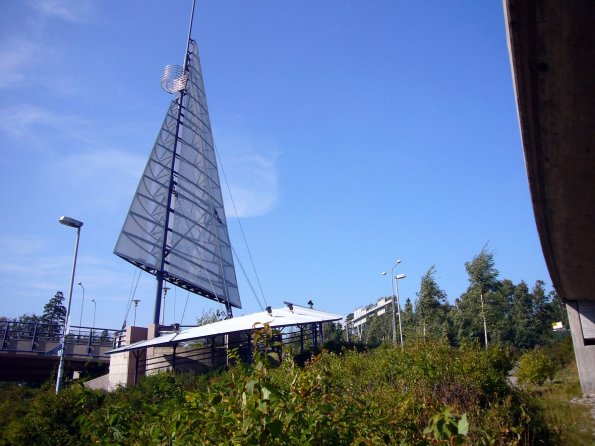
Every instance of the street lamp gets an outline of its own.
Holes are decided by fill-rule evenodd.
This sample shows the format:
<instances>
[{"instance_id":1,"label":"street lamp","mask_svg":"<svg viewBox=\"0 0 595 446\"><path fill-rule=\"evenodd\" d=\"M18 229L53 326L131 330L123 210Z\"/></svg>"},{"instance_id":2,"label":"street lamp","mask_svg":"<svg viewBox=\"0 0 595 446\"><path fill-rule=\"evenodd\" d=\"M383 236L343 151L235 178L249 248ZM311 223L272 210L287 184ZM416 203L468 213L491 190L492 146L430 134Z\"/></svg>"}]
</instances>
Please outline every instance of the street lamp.
<instances>
[{"instance_id":1,"label":"street lamp","mask_svg":"<svg viewBox=\"0 0 595 446\"><path fill-rule=\"evenodd\" d=\"M133 299L132 301L134 304L134 319L133 326L136 326L136 315L138 303L141 301L138 299Z\"/></svg>"},{"instance_id":2,"label":"street lamp","mask_svg":"<svg viewBox=\"0 0 595 446\"><path fill-rule=\"evenodd\" d=\"M393 272L397 265L401 263L401 260L399 259L390 270L391 284L392 296L391 301L392 299L392 332L393 342L395 345L397 341L396 336L396 327L395 304L395 289L393 279ZM390 271L382 272L382 275L387 275ZM402 346L402 341L401 344Z\"/></svg>"},{"instance_id":3,"label":"street lamp","mask_svg":"<svg viewBox=\"0 0 595 446\"><path fill-rule=\"evenodd\" d=\"M79 337L82 324L82 319L83 311L85 296L85 289L81 282L79 280L78 284L82 289L83 290L83 294L81 308L80 312L79 325Z\"/></svg>"},{"instance_id":4,"label":"street lamp","mask_svg":"<svg viewBox=\"0 0 595 446\"><path fill-rule=\"evenodd\" d=\"M165 315L165 305L167 293L168 292L170 288L166 286L164 286L162 290L163 290L163 305L162 320L161 325L164 325Z\"/></svg>"},{"instance_id":5,"label":"street lamp","mask_svg":"<svg viewBox=\"0 0 595 446\"><path fill-rule=\"evenodd\" d=\"M396 294L398 311L399 327L400 337L401 349L403 349L403 339L402 330L401 319L400 304L399 299L398 284L398 280L405 278L407 276L404 274L400 274L396 276L395 275L394 280L396 284Z\"/></svg>"},{"instance_id":6,"label":"street lamp","mask_svg":"<svg viewBox=\"0 0 595 446\"><path fill-rule=\"evenodd\" d=\"M66 315L61 338L60 360L58 370L56 382L56 394L61 390L64 372L65 341L67 330L69 326L69 322L72 297L78 250L80 235L80 230L84 223L69 217L63 216L58 220L62 224L77 229L75 248L73 262L70 284Z\"/></svg>"},{"instance_id":7,"label":"street lamp","mask_svg":"<svg viewBox=\"0 0 595 446\"><path fill-rule=\"evenodd\" d=\"M92 340L95 325L96 309L96 302L94 298L90 300L94 305L93 317L93 321L91 333L91 338Z\"/></svg>"}]
</instances>

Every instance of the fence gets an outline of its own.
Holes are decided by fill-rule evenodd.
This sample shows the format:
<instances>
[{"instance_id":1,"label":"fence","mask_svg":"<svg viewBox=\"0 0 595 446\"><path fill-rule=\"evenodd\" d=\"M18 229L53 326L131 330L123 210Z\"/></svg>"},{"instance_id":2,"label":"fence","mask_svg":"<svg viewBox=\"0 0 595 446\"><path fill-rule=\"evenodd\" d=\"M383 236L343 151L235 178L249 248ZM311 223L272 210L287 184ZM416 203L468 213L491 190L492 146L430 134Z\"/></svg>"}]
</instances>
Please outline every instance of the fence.
<instances>
[{"instance_id":1,"label":"fence","mask_svg":"<svg viewBox=\"0 0 595 446\"><path fill-rule=\"evenodd\" d=\"M172 370L180 372L188 371L199 373L229 365L231 361L251 362L254 356L255 350L261 350L265 347L262 342L254 343L254 330L216 335L166 346L156 346L129 351L134 361L134 383L142 375L155 373L159 371ZM277 351L281 359L282 350L289 351L294 357L303 357L316 350L323 344L322 329L322 322L297 326L285 327L276 331L273 340L275 345L270 349Z\"/></svg>"},{"instance_id":2,"label":"fence","mask_svg":"<svg viewBox=\"0 0 595 446\"><path fill-rule=\"evenodd\" d=\"M0 350L19 353L28 353L51 354L57 353L60 347L62 324L47 324L35 322L1 321L0 326L0 333L1 339ZM65 338L65 355L74 355L107 356L103 353L113 347L116 330L112 329L78 326L71 326Z\"/></svg>"}]
</instances>

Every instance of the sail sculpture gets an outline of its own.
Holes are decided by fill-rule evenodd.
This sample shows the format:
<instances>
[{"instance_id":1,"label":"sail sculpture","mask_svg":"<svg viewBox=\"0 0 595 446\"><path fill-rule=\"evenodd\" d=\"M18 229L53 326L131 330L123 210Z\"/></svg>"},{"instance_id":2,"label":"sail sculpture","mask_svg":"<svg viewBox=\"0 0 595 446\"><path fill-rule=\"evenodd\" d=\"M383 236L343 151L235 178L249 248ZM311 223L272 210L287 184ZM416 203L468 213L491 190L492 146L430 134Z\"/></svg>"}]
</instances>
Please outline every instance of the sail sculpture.
<instances>
[{"instance_id":1,"label":"sail sculpture","mask_svg":"<svg viewBox=\"0 0 595 446\"><path fill-rule=\"evenodd\" d=\"M231 246L228 233L216 158L197 45L189 37L184 66L166 66L161 84L165 90L176 95L170 106L137 189L115 248L115 254L157 277L157 289L153 322L158 325L163 287L163 280L202 296L225 304L229 317L232 316L231 307L241 308Z\"/></svg>"}]
</instances>

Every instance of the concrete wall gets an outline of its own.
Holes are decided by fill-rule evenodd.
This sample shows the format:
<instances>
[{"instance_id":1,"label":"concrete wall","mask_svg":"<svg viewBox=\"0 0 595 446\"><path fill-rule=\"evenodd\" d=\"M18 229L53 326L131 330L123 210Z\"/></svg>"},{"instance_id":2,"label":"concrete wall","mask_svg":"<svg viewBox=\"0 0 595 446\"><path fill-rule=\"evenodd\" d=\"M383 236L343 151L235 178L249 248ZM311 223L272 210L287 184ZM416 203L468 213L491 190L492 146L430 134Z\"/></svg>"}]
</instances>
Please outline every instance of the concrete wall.
<instances>
[{"instance_id":1,"label":"concrete wall","mask_svg":"<svg viewBox=\"0 0 595 446\"><path fill-rule=\"evenodd\" d=\"M584 394L595 394L595 302L591 301L567 301L566 305L573 343L579 376L582 390Z\"/></svg>"}]
</instances>

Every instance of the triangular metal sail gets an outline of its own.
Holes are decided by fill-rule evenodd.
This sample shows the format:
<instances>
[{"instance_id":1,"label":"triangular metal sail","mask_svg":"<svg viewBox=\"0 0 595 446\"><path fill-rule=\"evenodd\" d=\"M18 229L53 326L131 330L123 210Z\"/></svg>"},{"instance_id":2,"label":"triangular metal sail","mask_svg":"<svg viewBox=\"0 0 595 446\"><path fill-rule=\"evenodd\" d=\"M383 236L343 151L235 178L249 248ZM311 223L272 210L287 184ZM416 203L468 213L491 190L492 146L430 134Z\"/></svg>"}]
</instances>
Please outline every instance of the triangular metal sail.
<instances>
[{"instance_id":1,"label":"triangular metal sail","mask_svg":"<svg viewBox=\"0 0 595 446\"><path fill-rule=\"evenodd\" d=\"M114 251L115 254L158 277L192 292L236 308L241 306L224 209L211 128L197 47L195 42L190 39L185 64L185 87L171 103L138 187ZM156 319L159 313L159 302L156 302ZM158 297L161 292L159 279Z\"/></svg>"}]
</instances>

